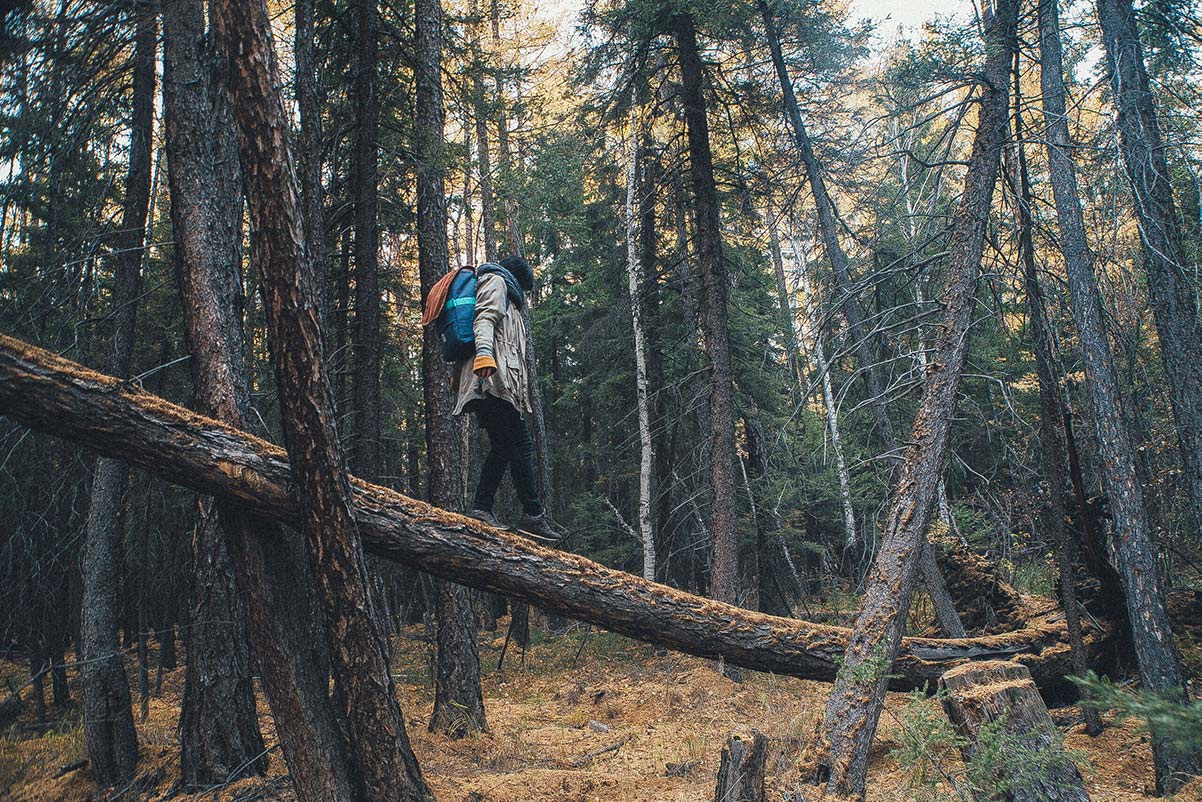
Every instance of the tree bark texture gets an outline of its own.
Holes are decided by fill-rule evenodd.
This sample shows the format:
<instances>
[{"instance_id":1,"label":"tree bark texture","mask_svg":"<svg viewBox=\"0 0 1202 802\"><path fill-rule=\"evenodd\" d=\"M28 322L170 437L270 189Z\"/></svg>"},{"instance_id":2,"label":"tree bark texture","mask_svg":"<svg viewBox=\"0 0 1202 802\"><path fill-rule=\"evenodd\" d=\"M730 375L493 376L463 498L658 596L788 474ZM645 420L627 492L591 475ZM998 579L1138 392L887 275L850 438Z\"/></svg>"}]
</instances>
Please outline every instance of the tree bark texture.
<instances>
[{"instance_id":1,"label":"tree bark texture","mask_svg":"<svg viewBox=\"0 0 1202 802\"><path fill-rule=\"evenodd\" d=\"M496 227L493 188L493 179L489 146L488 123L489 111L484 79L486 69L481 34L479 0L470 0L470 15L478 20L471 25L472 51L471 79L472 83L473 116L476 138L478 176L481 200L481 237L486 261L494 262L498 258L496 242Z\"/></svg>"},{"instance_id":2,"label":"tree bark texture","mask_svg":"<svg viewBox=\"0 0 1202 802\"><path fill-rule=\"evenodd\" d=\"M381 468L381 387L382 341L379 271L379 234L377 225L378 167L377 163L380 108L377 85L379 21L378 0L356 0L353 4L354 24L354 55L351 94L356 121L353 144L350 182L352 187L354 208L355 315L352 329L354 433L350 464L357 474L374 482ZM308 240L320 236L319 232L308 232Z\"/></svg>"},{"instance_id":3,"label":"tree bark texture","mask_svg":"<svg viewBox=\"0 0 1202 802\"><path fill-rule=\"evenodd\" d=\"M423 298L449 268L445 182L444 110L441 77L442 0L417 0L415 7L415 77L416 89L415 156L417 160L417 226L421 291ZM446 580L435 580L435 619L437 643L435 698L430 728L456 738L487 727L482 697L475 619L469 590ZM441 358L437 334L433 327L427 327L423 336L423 383L429 498L434 505L449 510L460 510L464 493L459 467L462 456L450 389L452 367Z\"/></svg>"},{"instance_id":4,"label":"tree bark texture","mask_svg":"<svg viewBox=\"0 0 1202 802\"><path fill-rule=\"evenodd\" d=\"M132 716L129 684L121 659L118 631L118 590L124 522L122 508L128 483L128 467L120 462L102 459L96 463L89 503L82 570L83 602L80 634L81 668L81 697L85 743L97 784L103 787L128 781L134 774L138 757L137 736ZM115 322L107 364L109 373L125 378L131 369L151 182L157 28L157 13L150 2L135 3L135 40L133 60L132 112L129 141L129 159L120 229L114 237L112 315Z\"/></svg>"},{"instance_id":5,"label":"tree bark texture","mask_svg":"<svg viewBox=\"0 0 1202 802\"><path fill-rule=\"evenodd\" d=\"M1196 531L1202 532L1202 326L1199 321L1195 288L1184 249L1163 140L1143 56L1133 0L1098 0L1097 7L1115 101L1121 153L1133 194L1140 234L1143 241L1150 302L1153 310L1181 454L1186 492L1191 503Z\"/></svg>"},{"instance_id":6,"label":"tree bark texture","mask_svg":"<svg viewBox=\"0 0 1202 802\"><path fill-rule=\"evenodd\" d=\"M1065 477L1065 460L1067 452L1059 383L1055 373L1053 344L1042 287L1035 258L1032 198L1023 135L1020 75L1017 62L1014 71L1015 101L1014 120L1018 174L1018 192L1019 242L1023 267L1023 278L1029 315L1032 347L1035 357L1040 407L1039 443L1041 467L1048 490L1044 528L1050 532L1059 575L1058 590L1065 616L1075 675L1084 677L1089 667L1081 635L1081 608L1077 598L1076 545L1067 528ZM1093 705L1082 705L1081 709L1088 734L1097 736L1102 730L1101 714Z\"/></svg>"},{"instance_id":7,"label":"tree bark texture","mask_svg":"<svg viewBox=\"0 0 1202 802\"><path fill-rule=\"evenodd\" d=\"M765 776L768 747L768 740L761 732L753 731L750 742L732 734L727 740L722 749L713 802L765 802Z\"/></svg>"},{"instance_id":8,"label":"tree bark texture","mask_svg":"<svg viewBox=\"0 0 1202 802\"><path fill-rule=\"evenodd\" d=\"M218 57L206 43L203 3L180 1L163 9L163 34L167 138L175 251L188 340L197 409L238 425L243 418L222 416L220 392L225 373L242 360L240 317L242 310L242 209L237 137L228 99L216 89ZM266 773L267 759L258 723L250 665L250 645L230 559L212 498L198 501L201 514L191 545L194 569L183 704L180 714L180 778L186 788L209 788L246 772ZM231 406L246 397L229 386ZM232 326L238 333L232 343L224 337Z\"/></svg>"},{"instance_id":9,"label":"tree bark texture","mask_svg":"<svg viewBox=\"0 0 1202 802\"><path fill-rule=\"evenodd\" d=\"M233 770L265 770L251 677L248 631L253 635L263 684L280 734L284 756L303 800L350 789L344 752L325 688L326 678L310 648L319 631L312 623L316 613L307 582L288 581L304 573L295 548L290 549L275 523L253 525L243 509L201 498L201 522L194 544L195 579L180 733L183 783L194 788L225 783ZM240 176L235 125L225 92L222 60L205 31L203 4L198 0L182 0L163 8L166 145L170 176L176 264L197 410L235 426L242 426L250 405L243 363ZM242 598L236 597L235 573ZM289 562L287 571L273 566Z\"/></svg>"},{"instance_id":10,"label":"tree bark texture","mask_svg":"<svg viewBox=\"0 0 1202 802\"><path fill-rule=\"evenodd\" d=\"M1062 802L1090 802L1080 772L1064 749L1061 738L1025 666L1002 661L991 661L958 667L945 673L939 682L939 688L946 693L942 705L953 725L968 742L962 750L966 762L988 760L998 765L979 768L992 770L990 780L1005 788L1003 798L1009 802L1042 802L1047 799ZM1018 754L1026 754L1025 759L1015 759Z\"/></svg>"},{"instance_id":11,"label":"tree bark texture","mask_svg":"<svg viewBox=\"0 0 1202 802\"><path fill-rule=\"evenodd\" d=\"M700 315L709 387L709 454L710 460L711 552L710 597L720 601L737 604L739 575L737 535L735 528L737 506L735 474L736 459L733 386L727 313L729 280L722 252L721 225L710 142L704 84L704 69L699 50L694 19L689 13L679 13L671 17L682 81L682 104L688 132L689 159L694 208L697 265L702 277L704 297Z\"/></svg>"},{"instance_id":12,"label":"tree bark texture","mask_svg":"<svg viewBox=\"0 0 1202 802\"><path fill-rule=\"evenodd\" d=\"M294 48L295 68L295 95L299 117L298 174L305 229L307 233L306 244L315 272L323 333L327 333L331 318L330 270L326 260L327 253L322 182L321 178L322 150L321 103L317 92L314 53L315 0L296 0Z\"/></svg>"},{"instance_id":13,"label":"tree bark texture","mask_svg":"<svg viewBox=\"0 0 1202 802\"><path fill-rule=\"evenodd\" d=\"M350 486L335 434L332 393L323 362L312 273L306 252L294 171L287 140L287 117L276 87L280 84L266 3L224 0L218 4L218 31L226 46L231 96L237 117L244 186L252 229L252 260L261 274L269 340L282 412L284 434L302 512L300 520L324 606L335 693L356 773L353 779L362 798L376 800L424 800L432 798L411 749L387 662L385 645L373 622L366 569L353 511Z\"/></svg>"},{"instance_id":14,"label":"tree bark texture","mask_svg":"<svg viewBox=\"0 0 1202 802\"><path fill-rule=\"evenodd\" d=\"M1070 154L1071 143L1065 108L1064 67L1061 57L1059 12L1056 0L1040 0L1040 50L1042 65L1043 112L1047 126L1048 163L1072 301L1072 311L1085 365L1085 381L1099 454L1099 468L1114 523L1114 545L1143 686L1185 701L1188 696L1160 580L1141 486L1136 476L1135 453L1123 414L1118 378L1102 318L1102 301L1087 247L1076 173ZM1197 771L1202 754L1172 754L1158 734L1153 731L1153 757L1156 767L1156 788L1162 792L1176 790L1182 774ZM1113 29L1106 34L1108 46L1113 48ZM1119 51L1120 58L1132 58L1131 51Z\"/></svg>"},{"instance_id":15,"label":"tree bark texture","mask_svg":"<svg viewBox=\"0 0 1202 802\"><path fill-rule=\"evenodd\" d=\"M545 548L384 488L353 479L356 513L365 547L376 554L479 589L500 593L622 634L704 657L723 656L728 662L758 670L830 681L851 635L848 629L766 615L710 600L605 567L577 555ZM19 341L0 335L0 412L32 428L63 437L156 474L166 480L240 504L258 516L295 525L303 516L285 453L277 447ZM970 660L1002 658L1024 662L1040 684L1053 684L1071 670L1058 611L1051 616L1033 616L1025 629L1014 633L962 639L902 638L890 687L911 688L934 682L948 668ZM1098 648L1109 632L1090 628L1086 641L1090 648Z\"/></svg>"},{"instance_id":16,"label":"tree bark texture","mask_svg":"<svg viewBox=\"0 0 1202 802\"><path fill-rule=\"evenodd\" d=\"M640 458L638 512L639 533L643 548L643 578L653 582L656 575L656 559L655 538L651 520L652 471L654 458L651 431L645 336L642 320L638 229L636 205L639 182L638 169L639 157L637 116L632 114L629 136L625 212L627 281L631 313L635 362L636 400L640 442Z\"/></svg>"},{"instance_id":17,"label":"tree bark texture","mask_svg":"<svg viewBox=\"0 0 1202 802\"><path fill-rule=\"evenodd\" d=\"M920 577L927 589L937 624L943 635L954 638L966 636L967 630L958 611L963 608L952 595L949 584L945 582L936 555L936 545L924 537L918 568Z\"/></svg>"},{"instance_id":18,"label":"tree bark texture","mask_svg":"<svg viewBox=\"0 0 1202 802\"><path fill-rule=\"evenodd\" d=\"M195 528L192 554L194 575L191 615L188 628L184 695L180 716L181 782L186 789L202 789L220 785L250 774L266 774L268 760L258 723L251 667L250 645L241 602L236 589L232 565L219 523L217 508L210 499L201 499L200 520Z\"/></svg>"},{"instance_id":19,"label":"tree bark texture","mask_svg":"<svg viewBox=\"0 0 1202 802\"><path fill-rule=\"evenodd\" d=\"M945 461L948 435L962 375L985 237L1002 147L1008 132L1009 72L1015 44L1017 1L1001 0L983 13L986 51L978 121L961 201L954 219L947 284L943 294L946 313L927 371L926 382L892 500L881 547L868 578L864 599L835 686L827 703L817 758L816 779L825 781L828 793L859 797L864 795L868 755L883 705L888 676L898 652L931 513Z\"/></svg>"},{"instance_id":20,"label":"tree bark texture","mask_svg":"<svg viewBox=\"0 0 1202 802\"><path fill-rule=\"evenodd\" d=\"M1087 392L1099 454L1098 467L1114 524L1114 547L1144 687L1185 701L1186 693L1179 655L1169 621L1144 504L1143 491L1136 474L1134 450L1123 414L1119 383L1103 321L1101 297L1087 247L1067 120L1057 0L1040 0L1041 79L1050 174L1070 290L1072 308L1085 368ZM1164 746L1163 740L1153 731L1152 738L1158 790L1169 791L1181 782L1177 772L1194 772L1202 755L1173 755Z\"/></svg>"}]
</instances>

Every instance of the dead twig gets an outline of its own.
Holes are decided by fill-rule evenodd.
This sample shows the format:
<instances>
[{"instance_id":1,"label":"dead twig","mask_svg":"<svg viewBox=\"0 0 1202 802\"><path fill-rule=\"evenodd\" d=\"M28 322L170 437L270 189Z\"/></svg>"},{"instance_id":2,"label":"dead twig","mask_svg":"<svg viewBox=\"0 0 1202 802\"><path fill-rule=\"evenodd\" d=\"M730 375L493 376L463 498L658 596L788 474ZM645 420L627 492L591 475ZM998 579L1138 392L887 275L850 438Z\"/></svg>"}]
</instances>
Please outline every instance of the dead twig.
<instances>
[{"instance_id":1,"label":"dead twig","mask_svg":"<svg viewBox=\"0 0 1202 802\"><path fill-rule=\"evenodd\" d=\"M611 752L616 753L633 736L627 735L618 741L610 745L586 754L572 761L570 765L575 768L580 768L586 766L594 759L600 756Z\"/></svg>"},{"instance_id":2,"label":"dead twig","mask_svg":"<svg viewBox=\"0 0 1202 802\"><path fill-rule=\"evenodd\" d=\"M60 778L71 772L81 769L87 766L89 762L86 758L63 766L54 774L54 778Z\"/></svg>"}]
</instances>

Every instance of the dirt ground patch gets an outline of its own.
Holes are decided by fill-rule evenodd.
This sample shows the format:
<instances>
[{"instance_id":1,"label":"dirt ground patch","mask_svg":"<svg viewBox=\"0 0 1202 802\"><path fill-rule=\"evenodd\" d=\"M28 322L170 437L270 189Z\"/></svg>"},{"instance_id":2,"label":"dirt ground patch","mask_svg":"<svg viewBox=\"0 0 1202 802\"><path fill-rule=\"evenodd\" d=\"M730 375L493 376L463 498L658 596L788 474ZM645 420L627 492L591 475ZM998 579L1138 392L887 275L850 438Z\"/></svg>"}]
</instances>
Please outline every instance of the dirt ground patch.
<instances>
[{"instance_id":1,"label":"dirt ground patch","mask_svg":"<svg viewBox=\"0 0 1202 802\"><path fill-rule=\"evenodd\" d=\"M712 799L720 749L727 735L759 729L774 741L768 768L769 799L818 800L815 788L799 784L792 760L815 726L830 688L827 684L750 672L738 684L723 677L710 662L659 650L613 635L575 627L560 635L537 637L523 660L511 644L503 672L496 669L504 632L481 633L481 654L489 732L454 741L426 731L433 698L424 635L419 626L397 638L394 671L417 757L439 800L446 802L693 802ZM138 723L142 758L138 780L119 795L100 795L86 766L71 768L87 757L76 707L51 713L60 717L47 726L35 726L30 706L0 736L0 798L30 802L107 799L200 801L293 800L269 713L260 693L259 713L265 739L272 752L268 777L247 779L202 794L178 795L172 787L178 774L177 724L184 674L182 667L165 675L161 695L150 698L147 721ZM1153 799L1150 749L1133 721L1110 727L1096 740L1083 734L1074 708L1054 712L1070 748L1080 750L1088 760L1083 769L1094 801ZM932 798L908 787L907 772L894 757L908 697L891 693L871 761L868 799L874 802ZM936 755L940 770L954 776L963 769L956 754ZM0 677L27 677L25 665L0 661ZM1178 799L1202 800L1202 784L1193 784ZM954 799L949 784L938 789L941 798ZM137 667L130 653L130 677L136 677Z\"/></svg>"}]
</instances>

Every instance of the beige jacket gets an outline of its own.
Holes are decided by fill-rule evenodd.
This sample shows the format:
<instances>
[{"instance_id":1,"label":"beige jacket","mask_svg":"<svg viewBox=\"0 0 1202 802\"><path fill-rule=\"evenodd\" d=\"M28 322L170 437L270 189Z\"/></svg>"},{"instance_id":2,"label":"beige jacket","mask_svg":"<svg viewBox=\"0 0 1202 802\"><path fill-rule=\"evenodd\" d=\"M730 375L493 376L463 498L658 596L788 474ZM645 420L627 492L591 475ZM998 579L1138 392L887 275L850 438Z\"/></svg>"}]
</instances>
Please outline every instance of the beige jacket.
<instances>
[{"instance_id":1,"label":"beige jacket","mask_svg":"<svg viewBox=\"0 0 1202 802\"><path fill-rule=\"evenodd\" d=\"M487 380L483 380L473 372L473 359L468 359L455 365L452 380L452 390L455 399L454 414L459 415L470 401L489 395L508 401L521 412L532 413L527 365L525 357L528 339L522 313L517 304L506 299L506 287L504 279L495 274L487 274L481 277L477 286L474 326L474 336L478 353L491 349L498 370Z\"/></svg>"}]
</instances>

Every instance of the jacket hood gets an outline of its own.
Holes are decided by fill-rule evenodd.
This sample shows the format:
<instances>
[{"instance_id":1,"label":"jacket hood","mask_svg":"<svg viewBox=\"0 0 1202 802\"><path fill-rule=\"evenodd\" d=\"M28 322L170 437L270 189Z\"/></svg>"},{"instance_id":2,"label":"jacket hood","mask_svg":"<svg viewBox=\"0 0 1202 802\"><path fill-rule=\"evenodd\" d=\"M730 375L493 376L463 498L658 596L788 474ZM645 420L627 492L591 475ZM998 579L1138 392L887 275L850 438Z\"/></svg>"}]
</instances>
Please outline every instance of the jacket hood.
<instances>
[{"instance_id":1,"label":"jacket hood","mask_svg":"<svg viewBox=\"0 0 1202 802\"><path fill-rule=\"evenodd\" d=\"M534 278L532 269L528 262L520 256L516 255L511 255L500 260L499 265L511 273L525 292L531 292L534 287Z\"/></svg>"}]
</instances>

